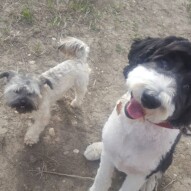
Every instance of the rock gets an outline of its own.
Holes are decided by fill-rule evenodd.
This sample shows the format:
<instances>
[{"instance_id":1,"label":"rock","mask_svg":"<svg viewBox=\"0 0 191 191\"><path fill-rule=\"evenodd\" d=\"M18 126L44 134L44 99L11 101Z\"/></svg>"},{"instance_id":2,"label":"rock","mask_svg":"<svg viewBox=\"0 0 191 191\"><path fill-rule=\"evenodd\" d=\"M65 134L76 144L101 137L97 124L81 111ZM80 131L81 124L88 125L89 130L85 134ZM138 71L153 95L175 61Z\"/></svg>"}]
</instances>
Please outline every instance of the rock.
<instances>
[{"instance_id":1,"label":"rock","mask_svg":"<svg viewBox=\"0 0 191 191\"><path fill-rule=\"evenodd\" d=\"M50 128L49 130L49 134L51 137L55 137L55 132L54 128Z\"/></svg>"},{"instance_id":2,"label":"rock","mask_svg":"<svg viewBox=\"0 0 191 191\"><path fill-rule=\"evenodd\" d=\"M2 127L0 127L0 135L2 135L6 133L7 131L7 129Z\"/></svg>"},{"instance_id":3,"label":"rock","mask_svg":"<svg viewBox=\"0 0 191 191\"><path fill-rule=\"evenodd\" d=\"M79 150L78 149L74 149L73 152L73 153L78 154L79 152Z\"/></svg>"}]
</instances>

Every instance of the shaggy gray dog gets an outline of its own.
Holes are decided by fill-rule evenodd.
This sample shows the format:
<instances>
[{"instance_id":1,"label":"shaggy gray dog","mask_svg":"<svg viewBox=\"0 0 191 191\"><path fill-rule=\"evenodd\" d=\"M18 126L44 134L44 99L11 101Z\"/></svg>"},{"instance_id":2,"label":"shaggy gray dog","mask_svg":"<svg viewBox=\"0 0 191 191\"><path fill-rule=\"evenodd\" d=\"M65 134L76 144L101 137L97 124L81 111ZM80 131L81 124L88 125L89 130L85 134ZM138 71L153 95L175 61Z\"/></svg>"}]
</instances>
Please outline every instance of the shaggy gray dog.
<instances>
[{"instance_id":1,"label":"shaggy gray dog","mask_svg":"<svg viewBox=\"0 0 191 191\"><path fill-rule=\"evenodd\" d=\"M59 50L71 58L63 62L43 73L39 76L32 74L22 74L12 71L0 73L0 78L7 78L7 83L4 92L5 101L8 106L15 109L20 113L32 112L34 119L34 123L28 129L25 136L24 141L26 145L32 145L38 142L40 133L44 130L45 126L49 123L50 115L50 107L58 100L63 97L64 93L69 89L73 87L75 91L75 99L70 103L74 107L78 106L81 104L85 94L87 90L87 87L89 80L90 69L87 63L87 58L89 51L89 47L82 41L72 37L68 37L62 41Z\"/></svg>"}]
</instances>

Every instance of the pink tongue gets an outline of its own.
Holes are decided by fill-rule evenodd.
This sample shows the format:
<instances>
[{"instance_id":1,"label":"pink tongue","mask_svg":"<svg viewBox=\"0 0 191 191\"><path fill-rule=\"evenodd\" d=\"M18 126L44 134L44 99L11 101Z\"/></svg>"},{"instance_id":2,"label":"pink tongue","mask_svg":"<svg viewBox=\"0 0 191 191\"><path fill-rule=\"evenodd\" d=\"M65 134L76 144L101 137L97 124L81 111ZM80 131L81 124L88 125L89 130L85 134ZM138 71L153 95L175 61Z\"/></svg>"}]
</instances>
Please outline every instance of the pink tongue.
<instances>
[{"instance_id":1,"label":"pink tongue","mask_svg":"<svg viewBox=\"0 0 191 191\"><path fill-rule=\"evenodd\" d=\"M134 119L136 119L140 118L144 116L144 114L141 104L137 102L134 98L132 98L126 108L126 110L130 116L131 117Z\"/></svg>"}]
</instances>

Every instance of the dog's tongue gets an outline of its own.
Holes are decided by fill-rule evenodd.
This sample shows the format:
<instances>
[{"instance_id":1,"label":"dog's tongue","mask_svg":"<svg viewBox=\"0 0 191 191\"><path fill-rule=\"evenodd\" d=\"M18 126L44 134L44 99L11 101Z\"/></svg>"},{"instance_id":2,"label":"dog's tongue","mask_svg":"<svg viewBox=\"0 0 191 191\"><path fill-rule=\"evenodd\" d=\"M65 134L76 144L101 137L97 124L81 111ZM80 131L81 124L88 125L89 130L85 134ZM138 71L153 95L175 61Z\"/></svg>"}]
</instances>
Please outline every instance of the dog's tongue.
<instances>
[{"instance_id":1,"label":"dog's tongue","mask_svg":"<svg viewBox=\"0 0 191 191\"><path fill-rule=\"evenodd\" d=\"M130 114L128 115L134 119L137 119L142 117L144 116L144 112L142 107L140 103L138 102L133 98L132 98L126 108L125 108L127 113Z\"/></svg>"}]
</instances>

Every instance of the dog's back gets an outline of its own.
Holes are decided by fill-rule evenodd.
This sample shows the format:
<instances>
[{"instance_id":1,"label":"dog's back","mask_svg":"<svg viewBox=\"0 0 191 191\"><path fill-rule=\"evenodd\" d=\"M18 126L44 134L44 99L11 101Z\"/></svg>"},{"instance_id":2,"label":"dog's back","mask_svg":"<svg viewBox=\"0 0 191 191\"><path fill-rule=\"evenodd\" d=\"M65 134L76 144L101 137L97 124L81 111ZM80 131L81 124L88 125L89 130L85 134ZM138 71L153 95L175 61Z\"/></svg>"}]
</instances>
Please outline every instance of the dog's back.
<instances>
[{"instance_id":1,"label":"dog's back","mask_svg":"<svg viewBox=\"0 0 191 191\"><path fill-rule=\"evenodd\" d=\"M76 105L80 105L87 90L87 87L89 80L90 69L87 62L87 59L89 51L89 47L82 41L78 39L71 37L67 37L61 41L61 45L57 48L68 58L65 61L59 64L45 72L40 75L50 80L53 86L54 91L49 91L49 99L53 100L53 102L56 100L60 99L67 90L72 88L74 89L76 93L76 97L72 103L72 106Z\"/></svg>"}]
</instances>

